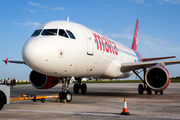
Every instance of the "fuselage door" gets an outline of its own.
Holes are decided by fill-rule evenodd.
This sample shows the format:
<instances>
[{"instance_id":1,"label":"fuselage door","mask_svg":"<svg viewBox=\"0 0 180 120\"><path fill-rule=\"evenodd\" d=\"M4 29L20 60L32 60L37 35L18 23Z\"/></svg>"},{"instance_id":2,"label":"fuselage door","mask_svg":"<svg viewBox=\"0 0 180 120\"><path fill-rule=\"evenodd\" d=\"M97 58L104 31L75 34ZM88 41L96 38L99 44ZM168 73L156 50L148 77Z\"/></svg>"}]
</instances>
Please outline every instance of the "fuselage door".
<instances>
[{"instance_id":1,"label":"fuselage door","mask_svg":"<svg viewBox=\"0 0 180 120\"><path fill-rule=\"evenodd\" d=\"M83 26L80 26L81 30L82 30L87 42L87 54L92 56L94 53L93 40L93 38L90 34L88 30L88 29Z\"/></svg>"}]
</instances>

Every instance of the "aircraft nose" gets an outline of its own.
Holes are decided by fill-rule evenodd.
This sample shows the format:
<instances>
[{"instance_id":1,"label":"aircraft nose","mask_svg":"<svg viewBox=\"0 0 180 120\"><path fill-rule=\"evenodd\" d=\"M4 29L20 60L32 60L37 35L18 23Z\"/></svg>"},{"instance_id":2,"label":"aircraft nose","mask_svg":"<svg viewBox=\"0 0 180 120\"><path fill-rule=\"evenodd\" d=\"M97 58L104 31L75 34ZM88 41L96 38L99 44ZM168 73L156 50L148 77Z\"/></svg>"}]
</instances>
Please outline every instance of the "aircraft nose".
<instances>
[{"instance_id":1,"label":"aircraft nose","mask_svg":"<svg viewBox=\"0 0 180 120\"><path fill-rule=\"evenodd\" d=\"M35 70L40 66L42 65L40 64L43 64L41 59L47 58L46 57L44 53L46 53L46 55L48 54L46 50L45 52L45 48L42 47L42 43L43 43L39 38L38 40L34 38L30 38L25 44L22 51L22 57L26 65L27 65L31 68Z\"/></svg>"}]
</instances>

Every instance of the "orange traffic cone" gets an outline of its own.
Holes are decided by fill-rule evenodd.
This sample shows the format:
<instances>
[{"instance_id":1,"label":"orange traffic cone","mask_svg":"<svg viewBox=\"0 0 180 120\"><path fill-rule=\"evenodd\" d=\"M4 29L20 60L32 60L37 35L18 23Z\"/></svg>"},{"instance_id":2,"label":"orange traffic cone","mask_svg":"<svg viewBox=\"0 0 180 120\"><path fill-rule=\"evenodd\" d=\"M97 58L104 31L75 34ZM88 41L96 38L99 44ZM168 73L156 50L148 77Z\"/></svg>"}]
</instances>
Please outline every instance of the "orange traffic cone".
<instances>
[{"instance_id":1,"label":"orange traffic cone","mask_svg":"<svg viewBox=\"0 0 180 120\"><path fill-rule=\"evenodd\" d=\"M127 107L126 98L124 98L124 99L123 112L121 112L121 115L130 115L130 113L128 111Z\"/></svg>"}]
</instances>

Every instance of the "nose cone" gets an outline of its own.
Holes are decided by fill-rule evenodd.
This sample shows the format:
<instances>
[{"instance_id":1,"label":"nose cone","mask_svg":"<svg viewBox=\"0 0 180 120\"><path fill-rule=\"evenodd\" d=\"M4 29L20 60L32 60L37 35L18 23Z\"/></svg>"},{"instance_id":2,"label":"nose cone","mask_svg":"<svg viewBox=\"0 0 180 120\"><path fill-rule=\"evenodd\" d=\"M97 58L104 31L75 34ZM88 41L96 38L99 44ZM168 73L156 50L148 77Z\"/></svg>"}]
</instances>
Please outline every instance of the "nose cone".
<instances>
[{"instance_id":1,"label":"nose cone","mask_svg":"<svg viewBox=\"0 0 180 120\"><path fill-rule=\"evenodd\" d=\"M48 52L44 50L46 50L45 47L41 47L44 46L41 44L45 41L42 42L42 39L30 38L25 44L22 51L22 57L24 61L26 64L27 65L31 68L38 71L40 70L36 70L40 68L39 67L43 66L44 63L43 64L42 60L43 58L45 62L45 59L47 59L46 56L49 53L47 53ZM44 54L46 53L46 55Z\"/></svg>"},{"instance_id":2,"label":"nose cone","mask_svg":"<svg viewBox=\"0 0 180 120\"><path fill-rule=\"evenodd\" d=\"M32 69L40 73L52 76L56 76L64 74L64 71L67 71L67 66L70 67L68 66L73 62L69 63L69 59L71 59L74 57L68 53L72 53L72 51L68 49L71 47L72 48L73 43L71 40L67 40L66 38L60 40L59 37L54 36L56 37L49 36L51 37L45 36L40 36L36 37L31 37L25 44L22 50L22 57L26 65L27 65ZM61 53L60 55L61 51L63 51L62 56ZM69 54L69 55L67 58L66 56ZM65 53L66 51L66 55Z\"/></svg>"}]
</instances>

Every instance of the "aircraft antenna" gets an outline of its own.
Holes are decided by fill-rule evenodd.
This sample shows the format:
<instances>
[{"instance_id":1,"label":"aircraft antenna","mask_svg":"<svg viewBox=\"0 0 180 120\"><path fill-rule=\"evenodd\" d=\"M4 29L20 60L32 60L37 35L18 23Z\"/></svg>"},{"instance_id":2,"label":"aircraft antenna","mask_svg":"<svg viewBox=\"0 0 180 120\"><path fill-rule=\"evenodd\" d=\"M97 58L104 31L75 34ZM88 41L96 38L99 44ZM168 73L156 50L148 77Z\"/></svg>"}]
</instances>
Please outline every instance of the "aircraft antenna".
<instances>
[{"instance_id":1,"label":"aircraft antenna","mask_svg":"<svg viewBox=\"0 0 180 120\"><path fill-rule=\"evenodd\" d=\"M69 17L68 15L67 21L69 21Z\"/></svg>"}]
</instances>

